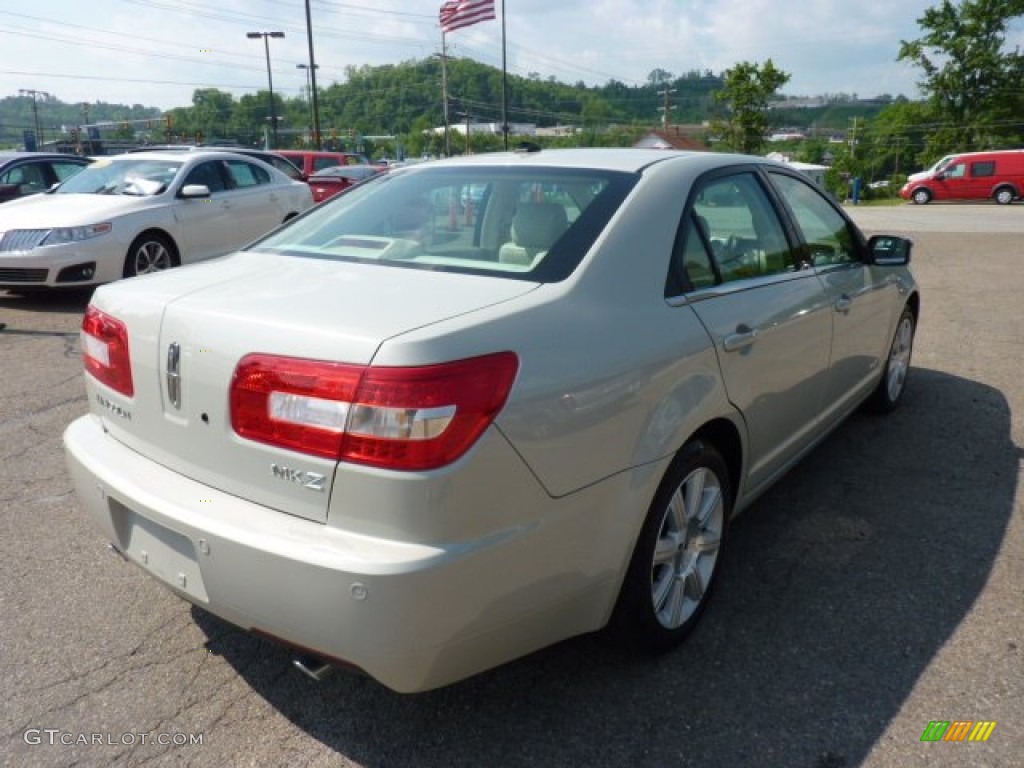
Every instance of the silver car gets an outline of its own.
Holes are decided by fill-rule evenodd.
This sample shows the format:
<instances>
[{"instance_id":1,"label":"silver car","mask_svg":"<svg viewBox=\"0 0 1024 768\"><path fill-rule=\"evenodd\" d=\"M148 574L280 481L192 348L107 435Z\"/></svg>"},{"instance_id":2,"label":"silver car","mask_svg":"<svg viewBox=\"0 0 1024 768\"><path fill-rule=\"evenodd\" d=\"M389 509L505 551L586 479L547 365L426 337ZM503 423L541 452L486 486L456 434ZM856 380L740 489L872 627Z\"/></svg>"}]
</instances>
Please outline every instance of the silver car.
<instances>
[{"instance_id":1,"label":"silver car","mask_svg":"<svg viewBox=\"0 0 1024 768\"><path fill-rule=\"evenodd\" d=\"M357 667L396 691L411 692L445 685L573 635L608 628L633 647L662 650L681 642L706 608L731 520L862 403L887 412L902 399L920 305L907 239L864 235L811 181L784 165L753 157L631 149L540 151L478 156L395 169L327 202L243 251L213 262L102 287L85 314L81 338L91 412L68 426L64 444L81 505L117 550L179 595L236 625L295 647L299 666L315 677L337 663Z\"/></svg>"}]
</instances>

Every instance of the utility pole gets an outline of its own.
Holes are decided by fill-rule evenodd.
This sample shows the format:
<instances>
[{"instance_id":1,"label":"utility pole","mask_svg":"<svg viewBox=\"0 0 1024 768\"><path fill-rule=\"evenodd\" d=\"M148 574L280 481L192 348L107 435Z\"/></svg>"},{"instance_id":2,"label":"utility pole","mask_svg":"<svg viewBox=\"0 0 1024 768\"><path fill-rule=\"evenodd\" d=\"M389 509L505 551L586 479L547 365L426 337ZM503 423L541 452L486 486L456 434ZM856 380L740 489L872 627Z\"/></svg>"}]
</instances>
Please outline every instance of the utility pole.
<instances>
[{"instance_id":1,"label":"utility pole","mask_svg":"<svg viewBox=\"0 0 1024 768\"><path fill-rule=\"evenodd\" d=\"M321 137L319 107L316 76L317 65L315 61L310 6L310 0L305 0L305 9L309 58L309 72L311 76L313 127L313 137L315 150L321 150Z\"/></svg>"},{"instance_id":2,"label":"utility pole","mask_svg":"<svg viewBox=\"0 0 1024 768\"><path fill-rule=\"evenodd\" d=\"M674 93L676 89L672 88L666 88L663 90L658 92L658 94L664 96L664 105L661 109L662 113L662 129L667 131L669 111L675 107L670 107L670 94Z\"/></svg>"},{"instance_id":3,"label":"utility pole","mask_svg":"<svg viewBox=\"0 0 1024 768\"><path fill-rule=\"evenodd\" d=\"M850 145L851 159L855 159L856 155L856 140L858 123L859 117L852 117L853 126L851 136Z\"/></svg>"},{"instance_id":4,"label":"utility pole","mask_svg":"<svg viewBox=\"0 0 1024 768\"><path fill-rule=\"evenodd\" d=\"M19 89L19 95L26 96L31 96L34 119L34 127L37 144L37 149L41 149L43 142L37 106L37 96L41 96L48 99L52 95L46 92L33 89Z\"/></svg>"}]
</instances>

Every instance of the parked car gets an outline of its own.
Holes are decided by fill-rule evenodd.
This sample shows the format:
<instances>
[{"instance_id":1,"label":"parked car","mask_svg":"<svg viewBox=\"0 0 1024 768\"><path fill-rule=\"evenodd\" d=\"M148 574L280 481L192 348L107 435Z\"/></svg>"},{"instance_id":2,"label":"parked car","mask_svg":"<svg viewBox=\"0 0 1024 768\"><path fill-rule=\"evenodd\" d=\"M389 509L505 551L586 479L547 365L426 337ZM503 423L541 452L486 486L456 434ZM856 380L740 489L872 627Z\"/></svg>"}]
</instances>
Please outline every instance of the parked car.
<instances>
[{"instance_id":1,"label":"parked car","mask_svg":"<svg viewBox=\"0 0 1024 768\"><path fill-rule=\"evenodd\" d=\"M911 175L900 191L901 198L925 205L933 200L980 200L993 199L997 203L1007 205L1020 198L1024 192L1024 150L1003 150L997 151L972 152L949 155L943 158L928 170Z\"/></svg>"},{"instance_id":2,"label":"parked car","mask_svg":"<svg viewBox=\"0 0 1024 768\"><path fill-rule=\"evenodd\" d=\"M387 166L371 165L361 165L335 166L320 170L308 177L308 183L312 191L314 202L318 203L343 191L350 188L354 185L375 175L387 171Z\"/></svg>"},{"instance_id":3,"label":"parked car","mask_svg":"<svg viewBox=\"0 0 1024 768\"><path fill-rule=\"evenodd\" d=\"M338 663L358 667L394 690L409 692L445 685L571 636L606 628L636 648L665 650L684 639L708 603L731 520L862 403L891 411L904 394L920 303L907 240L890 235L865 238L844 212L798 171L763 158L641 149L592 149L480 155L396 169L355 187L234 255L189 270L101 287L94 295L81 326L90 413L71 424L63 437L79 502L117 550L185 599L241 627L295 647L298 666L315 677ZM432 202L485 188L472 218L452 217Z\"/></svg>"},{"instance_id":4,"label":"parked car","mask_svg":"<svg viewBox=\"0 0 1024 768\"><path fill-rule=\"evenodd\" d=\"M308 177L320 170L341 165L369 165L367 159L362 155L357 153L309 150L279 150L278 153L293 163Z\"/></svg>"},{"instance_id":5,"label":"parked car","mask_svg":"<svg viewBox=\"0 0 1024 768\"><path fill-rule=\"evenodd\" d=\"M0 208L0 288L19 290L93 285L226 254L257 238L313 205L308 186L257 160L226 152L154 152L101 158L47 194L10 202Z\"/></svg>"},{"instance_id":6,"label":"parked car","mask_svg":"<svg viewBox=\"0 0 1024 768\"><path fill-rule=\"evenodd\" d=\"M67 154L11 151L12 152L0 152L0 203L19 198L44 192L56 184L72 176L90 163L90 158Z\"/></svg>"}]
</instances>

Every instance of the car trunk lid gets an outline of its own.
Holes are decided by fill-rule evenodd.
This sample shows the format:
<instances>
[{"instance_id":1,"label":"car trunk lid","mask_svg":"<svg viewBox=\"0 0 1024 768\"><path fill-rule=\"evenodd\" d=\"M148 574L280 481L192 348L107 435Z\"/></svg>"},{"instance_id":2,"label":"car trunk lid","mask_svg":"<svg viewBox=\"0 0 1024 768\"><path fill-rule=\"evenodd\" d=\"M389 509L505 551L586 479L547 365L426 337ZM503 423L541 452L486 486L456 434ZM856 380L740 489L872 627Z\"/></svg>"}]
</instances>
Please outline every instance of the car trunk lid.
<instances>
[{"instance_id":1,"label":"car trunk lid","mask_svg":"<svg viewBox=\"0 0 1024 768\"><path fill-rule=\"evenodd\" d=\"M369 365L381 343L395 336L522 295L535 287L534 283L370 265L348 264L243 252L229 258L161 275L158 279L140 278L99 290L93 301L99 309L127 323L135 396L126 398L90 379L92 405L117 439L161 464L195 480L240 497L313 520L325 520L337 462L241 438L232 428L229 393L235 369L244 356L256 353Z\"/></svg>"}]
</instances>

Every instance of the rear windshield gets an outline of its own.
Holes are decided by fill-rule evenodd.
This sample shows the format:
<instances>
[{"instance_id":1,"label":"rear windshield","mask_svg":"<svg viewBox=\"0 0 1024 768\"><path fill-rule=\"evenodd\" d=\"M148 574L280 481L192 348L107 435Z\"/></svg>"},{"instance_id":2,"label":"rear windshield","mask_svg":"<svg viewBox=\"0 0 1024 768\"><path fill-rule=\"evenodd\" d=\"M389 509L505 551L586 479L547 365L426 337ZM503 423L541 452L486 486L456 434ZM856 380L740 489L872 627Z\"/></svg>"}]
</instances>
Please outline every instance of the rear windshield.
<instances>
[{"instance_id":1,"label":"rear windshield","mask_svg":"<svg viewBox=\"0 0 1024 768\"><path fill-rule=\"evenodd\" d=\"M540 167L434 166L392 171L372 179L325 204L251 247L255 251L270 251L311 258L375 263L406 268L483 274L543 282L556 282L571 274L639 178L632 173Z\"/></svg>"}]
</instances>

